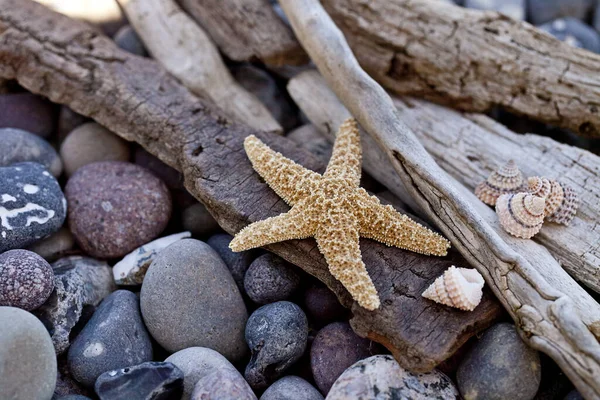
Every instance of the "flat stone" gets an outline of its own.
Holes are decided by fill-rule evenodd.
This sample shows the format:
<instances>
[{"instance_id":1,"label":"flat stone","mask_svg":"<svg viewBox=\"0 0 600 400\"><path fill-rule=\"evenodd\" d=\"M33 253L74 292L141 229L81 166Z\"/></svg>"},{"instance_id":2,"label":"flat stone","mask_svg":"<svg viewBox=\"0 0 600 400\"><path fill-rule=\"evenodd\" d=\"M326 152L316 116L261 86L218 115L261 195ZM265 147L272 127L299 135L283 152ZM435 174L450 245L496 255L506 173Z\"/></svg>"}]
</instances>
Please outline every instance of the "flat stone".
<instances>
[{"instance_id":1,"label":"flat stone","mask_svg":"<svg viewBox=\"0 0 600 400\"><path fill-rule=\"evenodd\" d=\"M69 349L68 356L69 367L74 378L85 386L92 386L100 375L107 371L139 364L143 362L152 360L152 346L149 335L144 326L139 310L138 298L134 293L123 290L118 290L109 295L100 305L92 317L81 332L76 338Z\"/></svg>"},{"instance_id":2,"label":"flat stone","mask_svg":"<svg viewBox=\"0 0 600 400\"><path fill-rule=\"evenodd\" d=\"M532 24L537 25L542 24L557 18L568 17L573 17L584 21L594 5L594 0L527 0L527 14Z\"/></svg>"},{"instance_id":3,"label":"flat stone","mask_svg":"<svg viewBox=\"0 0 600 400\"><path fill-rule=\"evenodd\" d=\"M221 228L203 204L196 202L196 203L186 208L181 215L181 223L184 230L192 232L193 235L199 237L207 237L218 232Z\"/></svg>"},{"instance_id":4,"label":"flat stone","mask_svg":"<svg viewBox=\"0 0 600 400\"><path fill-rule=\"evenodd\" d=\"M0 307L0 386L3 399L20 400L48 400L52 398L56 383L57 369L57 364L51 339L42 323L30 313L21 309L12 307Z\"/></svg>"},{"instance_id":5,"label":"flat stone","mask_svg":"<svg viewBox=\"0 0 600 400\"><path fill-rule=\"evenodd\" d=\"M117 31L113 38L118 47L131 53L140 56L145 57L149 55L143 43L133 28L129 25L124 25Z\"/></svg>"},{"instance_id":6,"label":"flat stone","mask_svg":"<svg viewBox=\"0 0 600 400\"><path fill-rule=\"evenodd\" d=\"M234 362L239 360L248 352L244 340L244 328L248 318L245 305L238 289L227 267L214 250L206 243L193 239L183 239L172 244L159 253L148 269L141 288L141 310L146 326L156 341L168 351L173 352L190 347L198 346L212 348Z\"/></svg>"},{"instance_id":7,"label":"flat stone","mask_svg":"<svg viewBox=\"0 0 600 400\"><path fill-rule=\"evenodd\" d=\"M21 129L32 133L42 137L47 137L51 135L56 125L56 106L47 100L39 96L26 92L22 93L13 93L0 95L0 128L8 127Z\"/></svg>"},{"instance_id":8,"label":"flat stone","mask_svg":"<svg viewBox=\"0 0 600 400\"><path fill-rule=\"evenodd\" d=\"M141 364L116 370L108 371L99 376L95 384L95 390L100 400L130 400L134 399L145 400L159 400L178 399L182 396L183 390L184 374L180 369L170 362L146 362Z\"/></svg>"},{"instance_id":9,"label":"flat stone","mask_svg":"<svg viewBox=\"0 0 600 400\"><path fill-rule=\"evenodd\" d=\"M129 143L123 139L102 126L94 122L87 122L77 127L71 132L70 132L61 145L60 152L64 164L66 176L70 177L80 168L91 163L103 161L129 161L130 155Z\"/></svg>"},{"instance_id":10,"label":"flat stone","mask_svg":"<svg viewBox=\"0 0 600 400\"><path fill-rule=\"evenodd\" d=\"M238 372L230 369L219 369L202 377L196 382L191 398L193 400L258 400L251 388Z\"/></svg>"},{"instance_id":11,"label":"flat stone","mask_svg":"<svg viewBox=\"0 0 600 400\"><path fill-rule=\"evenodd\" d=\"M574 18L560 18L539 26L539 28L549 33L558 39L567 43L574 47L583 48L596 53L600 53L600 34L588 25Z\"/></svg>"},{"instance_id":12,"label":"flat stone","mask_svg":"<svg viewBox=\"0 0 600 400\"><path fill-rule=\"evenodd\" d=\"M37 254L49 262L53 262L66 255L73 249L75 242L72 234L67 227L63 226L58 231L43 239L29 246L27 249Z\"/></svg>"},{"instance_id":13,"label":"flat stone","mask_svg":"<svg viewBox=\"0 0 600 400\"><path fill-rule=\"evenodd\" d=\"M296 292L300 285L300 275L298 269L281 258L271 253L267 253L254 260L249 267L245 275L244 282L245 292L252 301L258 304L266 304L289 299Z\"/></svg>"},{"instance_id":14,"label":"flat stone","mask_svg":"<svg viewBox=\"0 0 600 400\"><path fill-rule=\"evenodd\" d=\"M142 167L125 162L108 161L89 164L79 169L69 180L64 191L70 204L69 225L76 241L84 251L97 258L115 258L124 256L138 247L156 238L165 229L171 214L171 201L169 192L164 183Z\"/></svg>"},{"instance_id":15,"label":"flat stone","mask_svg":"<svg viewBox=\"0 0 600 400\"><path fill-rule=\"evenodd\" d=\"M308 382L300 377L294 376L285 376L274 383L266 390L260 398L260 400L323 400L321 393Z\"/></svg>"},{"instance_id":16,"label":"flat stone","mask_svg":"<svg viewBox=\"0 0 600 400\"><path fill-rule=\"evenodd\" d=\"M35 311L36 316L42 321L50 333L57 354L61 354L69 348L72 329L78 324L86 306L96 306L103 299L116 289L110 267L106 263L91 258L78 256L71 256L59 260L52 264L54 275L54 289L48 299L40 308Z\"/></svg>"},{"instance_id":17,"label":"flat stone","mask_svg":"<svg viewBox=\"0 0 600 400\"><path fill-rule=\"evenodd\" d=\"M238 252L234 252L228 247L233 237L228 234L217 234L210 237L207 242L219 255L225 263L231 274L240 292L244 293L244 277L248 268L255 257L256 251L252 250Z\"/></svg>"},{"instance_id":18,"label":"flat stone","mask_svg":"<svg viewBox=\"0 0 600 400\"><path fill-rule=\"evenodd\" d=\"M47 141L36 135L21 129L11 128L0 128L0 139L2 142L0 149L0 166L9 166L16 163L31 161L44 165L56 178L62 173L62 162L56 151Z\"/></svg>"},{"instance_id":19,"label":"flat stone","mask_svg":"<svg viewBox=\"0 0 600 400\"><path fill-rule=\"evenodd\" d=\"M252 354L250 361L247 366L245 372L246 379L252 388L256 390L265 388L282 376L284 372L302 356L307 345L308 325L305 314L296 304L285 301L281 301L263 306L256 310L250 317L246 326L245 337Z\"/></svg>"},{"instance_id":20,"label":"flat stone","mask_svg":"<svg viewBox=\"0 0 600 400\"><path fill-rule=\"evenodd\" d=\"M66 217L67 205L65 198L57 181L43 165L32 162L25 162L6 167L0 167L0 253L10 249L23 248L57 231L62 225Z\"/></svg>"},{"instance_id":21,"label":"flat stone","mask_svg":"<svg viewBox=\"0 0 600 400\"><path fill-rule=\"evenodd\" d=\"M465 0L464 7L482 10L497 11L517 20L523 20L525 17L525 0Z\"/></svg>"},{"instance_id":22,"label":"flat stone","mask_svg":"<svg viewBox=\"0 0 600 400\"><path fill-rule=\"evenodd\" d=\"M172 363L184 372L184 393L181 400L189 400L196 384L201 378L218 370L227 370L232 372L232 376L236 376L243 381L243 378L231 363L222 355L216 351L208 348L200 347L190 347L174 353L164 361Z\"/></svg>"},{"instance_id":23,"label":"flat stone","mask_svg":"<svg viewBox=\"0 0 600 400\"><path fill-rule=\"evenodd\" d=\"M357 362L345 371L336 381L327 396L327 400L348 400L363 399L392 400L400 399L421 400L437 399L442 400L456 400L459 395L457 390L451 381L447 376L436 370L429 373L415 374L403 369L390 355L377 355Z\"/></svg>"},{"instance_id":24,"label":"flat stone","mask_svg":"<svg viewBox=\"0 0 600 400\"><path fill-rule=\"evenodd\" d=\"M507 323L500 323L487 330L479 341L463 359L457 371L457 383L464 400L475 400L479 399L494 400L508 399L515 400L532 400L536 394L541 380L541 366L538 353L523 342L516 331L514 325Z\"/></svg>"},{"instance_id":25,"label":"flat stone","mask_svg":"<svg viewBox=\"0 0 600 400\"><path fill-rule=\"evenodd\" d=\"M9 306L21 308L28 311L36 309L46 301L54 289L54 275L51 266L42 258L38 255L28 250L17 249L8 251L0 254L0 306Z\"/></svg>"}]
</instances>

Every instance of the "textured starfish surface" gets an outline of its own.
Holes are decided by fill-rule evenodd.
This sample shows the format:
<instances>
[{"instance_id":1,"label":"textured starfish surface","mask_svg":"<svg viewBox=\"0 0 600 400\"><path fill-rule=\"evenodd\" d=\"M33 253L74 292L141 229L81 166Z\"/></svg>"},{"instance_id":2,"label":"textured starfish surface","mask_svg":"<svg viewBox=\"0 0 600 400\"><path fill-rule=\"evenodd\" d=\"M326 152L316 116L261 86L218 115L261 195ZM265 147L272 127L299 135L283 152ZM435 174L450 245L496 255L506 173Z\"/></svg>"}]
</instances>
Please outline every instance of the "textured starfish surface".
<instances>
[{"instance_id":1,"label":"textured starfish surface","mask_svg":"<svg viewBox=\"0 0 600 400\"><path fill-rule=\"evenodd\" d=\"M341 125L336 138L331 159L323 176L307 169L271 149L253 135L246 138L244 144L246 152L255 170L278 195L292 207L289 212L254 223L241 230L230 243L232 251L241 251L287 240L315 237L320 251L324 256L333 276L342 283L356 301L364 308L375 311L380 305L378 294L362 260L359 244L359 236L376 240L385 244L428 255L445 256L450 245L448 240L398 212L391 205L382 205L379 200L360 187L362 149L356 121L350 118Z\"/></svg>"}]
</instances>

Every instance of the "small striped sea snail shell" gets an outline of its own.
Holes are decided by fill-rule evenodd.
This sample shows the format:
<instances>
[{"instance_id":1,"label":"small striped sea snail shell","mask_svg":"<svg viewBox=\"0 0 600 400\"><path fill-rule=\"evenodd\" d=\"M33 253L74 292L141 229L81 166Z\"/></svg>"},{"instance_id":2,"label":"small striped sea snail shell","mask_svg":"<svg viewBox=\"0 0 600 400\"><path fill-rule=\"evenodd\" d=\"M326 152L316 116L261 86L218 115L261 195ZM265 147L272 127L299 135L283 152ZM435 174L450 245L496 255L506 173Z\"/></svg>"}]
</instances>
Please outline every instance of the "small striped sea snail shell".
<instances>
[{"instance_id":1,"label":"small striped sea snail shell","mask_svg":"<svg viewBox=\"0 0 600 400\"><path fill-rule=\"evenodd\" d=\"M555 180L551 180L541 177L530 177L528 180L529 192L535 195L545 197L546 201L545 211L545 215L548 221L568 225L574 217L577 211L579 204L579 199L576 193L572 188L565 184Z\"/></svg>"},{"instance_id":2,"label":"small striped sea snail shell","mask_svg":"<svg viewBox=\"0 0 600 400\"><path fill-rule=\"evenodd\" d=\"M439 303L466 311L472 311L480 303L482 296L482 289L484 285L484 280L480 273L474 269L459 268L452 266L440 276L422 293L422 297L432 300Z\"/></svg>"},{"instance_id":3,"label":"small striped sea snail shell","mask_svg":"<svg viewBox=\"0 0 600 400\"><path fill-rule=\"evenodd\" d=\"M485 203L494 207L499 196L508 193L516 193L524 189L523 176L516 164L514 160L511 159L503 166L497 170L492 172L487 179L479 184L475 189L476 196Z\"/></svg>"},{"instance_id":4,"label":"small striped sea snail shell","mask_svg":"<svg viewBox=\"0 0 600 400\"><path fill-rule=\"evenodd\" d=\"M513 194L505 194L499 197L496 204L496 212L498 216L500 224L504 230L514 236L526 239L533 237L541 229L544 219L545 199L527 192Z\"/></svg>"}]
</instances>

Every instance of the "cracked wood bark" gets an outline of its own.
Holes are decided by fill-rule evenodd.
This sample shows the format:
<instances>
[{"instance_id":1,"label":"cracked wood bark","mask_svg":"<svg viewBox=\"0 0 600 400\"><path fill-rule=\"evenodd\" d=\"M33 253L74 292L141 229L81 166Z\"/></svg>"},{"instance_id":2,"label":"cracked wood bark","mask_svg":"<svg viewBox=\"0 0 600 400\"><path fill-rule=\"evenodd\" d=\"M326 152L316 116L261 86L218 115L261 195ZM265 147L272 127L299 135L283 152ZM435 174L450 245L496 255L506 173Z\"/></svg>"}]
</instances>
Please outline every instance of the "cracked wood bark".
<instances>
[{"instance_id":1,"label":"cracked wood bark","mask_svg":"<svg viewBox=\"0 0 600 400\"><path fill-rule=\"evenodd\" d=\"M257 97L247 91L231 76L218 51L206 33L172 0L118 0L131 23L153 57L162 64L164 68L176 77L189 89L201 97L209 99L227 115L256 129L271 132L282 133L283 129Z\"/></svg>"},{"instance_id":2,"label":"cracked wood bark","mask_svg":"<svg viewBox=\"0 0 600 400\"><path fill-rule=\"evenodd\" d=\"M569 129L584 135L600 137L600 56L559 41L525 22L513 20L499 13L466 9L434 0L323 0L324 6L347 37L359 61L366 71L384 86L397 93L414 95L464 110L482 112L495 105L500 105L513 112Z\"/></svg>"},{"instance_id":3,"label":"cracked wood bark","mask_svg":"<svg viewBox=\"0 0 600 400\"><path fill-rule=\"evenodd\" d=\"M402 180L411 195L466 259L482 273L488 284L512 316L522 337L528 344L552 357L585 397L600 398L600 344L579 316L570 297L552 287L527 259L513 250L491 227L447 178L444 172L429 155L413 134L399 119L391 98L359 65L343 36L317 0L279 0L296 35L331 88L367 132L374 138Z\"/></svg>"},{"instance_id":4,"label":"cracked wood bark","mask_svg":"<svg viewBox=\"0 0 600 400\"><path fill-rule=\"evenodd\" d=\"M144 148L184 174L186 188L203 203L226 231L234 233L249 223L287 211L288 207L253 171L243 149L243 138L255 134L275 149L309 168L323 171L324 165L283 137L258 131L226 120L217 113L203 100L194 96L154 61L129 54L117 48L111 40L99 35L86 25L57 14L27 0L0 0L0 78L17 79L22 86L94 119L126 139L140 143ZM358 334L366 334L387 346L405 367L421 371L429 369L450 355L472 335L490 324L502 310L489 292L474 312L466 313L426 301L420 297L420 292L451 264L451 260L424 256L365 240L360 243L364 259L382 300L382 307L376 312L368 312L354 303L345 290L331 275L313 240L283 242L268 248L318 278L334 291L344 305L352 309L354 325L363 328Z\"/></svg>"},{"instance_id":5,"label":"cracked wood bark","mask_svg":"<svg viewBox=\"0 0 600 400\"><path fill-rule=\"evenodd\" d=\"M307 56L289 28L274 11L269 0L178 0L182 6L200 25L204 27L226 56L234 61L251 61L258 59L271 66L296 65L304 64L309 61Z\"/></svg>"},{"instance_id":6,"label":"cracked wood bark","mask_svg":"<svg viewBox=\"0 0 600 400\"><path fill-rule=\"evenodd\" d=\"M551 139L532 135L517 135L485 116L472 114L464 116L457 112L425 101L405 98L394 100L399 116L416 135L430 153L449 174L458 181L454 184L477 211L505 242L524 257L556 289L572 298L582 320L600 338L600 329L591 325L600 319L600 305L564 271L552 255L576 258L579 253L575 247L586 241L597 246L600 233L584 231L595 228L592 224L600 218L598 204L600 163L598 157L586 151L557 143ZM525 172L531 174L556 173L577 187L584 199L577 218L582 220L567 227L557 229L576 231L567 235L563 231L551 241L571 248L554 248L550 246L551 252L533 241L516 238L506 233L499 225L495 212L475 197L472 192L474 187L497 163L502 164L509 157L514 157L527 167ZM334 129L350 115L317 71L307 71L293 78L288 85L288 91L298 106L331 143L335 137ZM403 201L411 201L411 197L385 156L371 137L363 132L363 168ZM555 233L544 228L546 237ZM318 148L322 153L328 150L321 144ZM587 180L590 185L580 185ZM586 227L580 230L579 224Z\"/></svg>"}]
</instances>

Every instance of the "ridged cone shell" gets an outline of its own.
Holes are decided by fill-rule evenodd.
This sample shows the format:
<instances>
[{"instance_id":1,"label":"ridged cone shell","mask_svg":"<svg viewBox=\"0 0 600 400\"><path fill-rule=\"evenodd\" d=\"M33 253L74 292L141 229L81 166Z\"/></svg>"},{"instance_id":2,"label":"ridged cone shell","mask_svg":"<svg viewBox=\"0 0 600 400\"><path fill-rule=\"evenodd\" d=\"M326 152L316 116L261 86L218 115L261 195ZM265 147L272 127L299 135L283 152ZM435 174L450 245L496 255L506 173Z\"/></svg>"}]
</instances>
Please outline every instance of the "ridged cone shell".
<instances>
[{"instance_id":1,"label":"ridged cone shell","mask_svg":"<svg viewBox=\"0 0 600 400\"><path fill-rule=\"evenodd\" d=\"M442 274L422 293L422 297L435 301L435 302L467 311L472 311L480 303L482 296L482 289L484 285L484 280L480 273L474 269L459 268L452 266Z\"/></svg>"},{"instance_id":2,"label":"ridged cone shell","mask_svg":"<svg viewBox=\"0 0 600 400\"><path fill-rule=\"evenodd\" d=\"M494 206L499 196L509 193L516 193L524 189L523 176L521 172L518 168L514 160L509 160L506 164L499 169L491 173L489 177L475 188L475 193L478 198L488 205Z\"/></svg>"},{"instance_id":3,"label":"ridged cone shell","mask_svg":"<svg viewBox=\"0 0 600 400\"><path fill-rule=\"evenodd\" d=\"M560 199L560 202L556 210L552 214L547 217L548 221L566 225L568 226L573 219L577 211L580 202L577 193L569 186L560 182L555 182L556 186L562 189L563 194ZM559 198L555 201L558 202Z\"/></svg>"},{"instance_id":4,"label":"ridged cone shell","mask_svg":"<svg viewBox=\"0 0 600 400\"><path fill-rule=\"evenodd\" d=\"M545 199L529 193L520 193L516 194L505 194L499 197L496 204L496 211L501 225L506 231L514 236L526 239L533 237L541 228L544 219Z\"/></svg>"}]
</instances>

